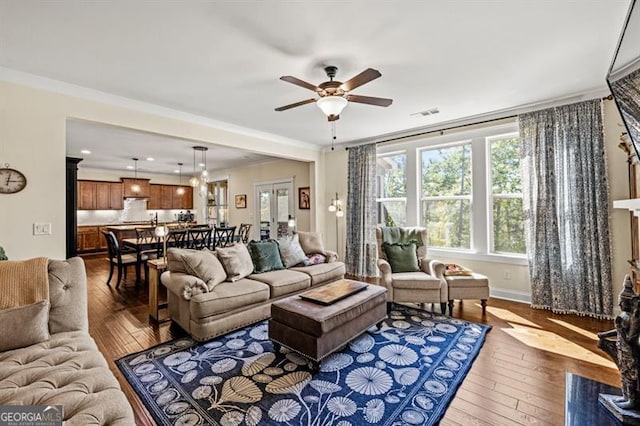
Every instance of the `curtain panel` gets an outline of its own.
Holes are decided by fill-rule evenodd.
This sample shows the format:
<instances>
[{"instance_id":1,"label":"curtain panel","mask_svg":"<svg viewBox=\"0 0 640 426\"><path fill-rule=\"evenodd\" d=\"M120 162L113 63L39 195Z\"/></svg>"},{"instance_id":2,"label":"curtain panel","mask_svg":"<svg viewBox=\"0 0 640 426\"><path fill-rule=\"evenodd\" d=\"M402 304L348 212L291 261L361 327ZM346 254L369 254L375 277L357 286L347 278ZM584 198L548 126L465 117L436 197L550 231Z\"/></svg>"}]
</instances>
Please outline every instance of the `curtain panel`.
<instances>
[{"instance_id":1,"label":"curtain panel","mask_svg":"<svg viewBox=\"0 0 640 426\"><path fill-rule=\"evenodd\" d=\"M529 272L532 289L532 304L534 308L549 309L557 313L572 313L604 318L613 316L613 304L611 274L611 251L609 221L609 196L602 117L601 100L593 100L519 115L520 136L522 140L521 163L523 167L525 226Z\"/></svg>"},{"instance_id":2,"label":"curtain panel","mask_svg":"<svg viewBox=\"0 0 640 426\"><path fill-rule=\"evenodd\" d=\"M375 177L376 173L376 144L368 144L349 148L348 169L348 183L346 247L345 263L347 273L357 276L366 277L377 276L377 268L375 263L377 256L377 247L375 235L376 215Z\"/></svg>"}]
</instances>

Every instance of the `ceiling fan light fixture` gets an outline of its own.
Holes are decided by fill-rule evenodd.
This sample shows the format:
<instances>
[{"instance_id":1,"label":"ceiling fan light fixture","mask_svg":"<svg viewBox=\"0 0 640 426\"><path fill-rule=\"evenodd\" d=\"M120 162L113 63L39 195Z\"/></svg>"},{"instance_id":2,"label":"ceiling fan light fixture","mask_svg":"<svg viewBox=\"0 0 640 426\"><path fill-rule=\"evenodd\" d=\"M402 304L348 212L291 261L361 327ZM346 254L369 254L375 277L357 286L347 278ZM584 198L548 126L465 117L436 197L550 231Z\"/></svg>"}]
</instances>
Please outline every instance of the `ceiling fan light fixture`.
<instances>
[{"instance_id":1,"label":"ceiling fan light fixture","mask_svg":"<svg viewBox=\"0 0 640 426\"><path fill-rule=\"evenodd\" d=\"M338 116L346 106L348 104L348 100L341 96L326 96L321 98L316 101L316 105L321 109L326 116Z\"/></svg>"}]
</instances>

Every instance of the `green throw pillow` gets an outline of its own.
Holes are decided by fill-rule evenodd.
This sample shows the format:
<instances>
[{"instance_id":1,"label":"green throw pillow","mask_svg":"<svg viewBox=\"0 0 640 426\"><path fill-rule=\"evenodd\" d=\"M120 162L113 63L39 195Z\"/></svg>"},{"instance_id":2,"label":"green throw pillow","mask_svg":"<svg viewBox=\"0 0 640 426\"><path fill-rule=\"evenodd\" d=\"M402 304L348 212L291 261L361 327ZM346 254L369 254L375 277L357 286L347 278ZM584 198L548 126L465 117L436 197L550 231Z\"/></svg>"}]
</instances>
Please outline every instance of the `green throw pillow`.
<instances>
[{"instance_id":1,"label":"green throw pillow","mask_svg":"<svg viewBox=\"0 0 640 426\"><path fill-rule=\"evenodd\" d=\"M281 259L278 244L275 240L264 240L262 241L251 241L248 245L249 252L254 265L254 269L253 273L257 274L271 271L285 269Z\"/></svg>"},{"instance_id":2,"label":"green throw pillow","mask_svg":"<svg viewBox=\"0 0 640 426\"><path fill-rule=\"evenodd\" d=\"M417 255L417 243L413 241L408 243L383 243L383 248L393 273L406 272L414 272L419 271L419 267Z\"/></svg>"}]
</instances>

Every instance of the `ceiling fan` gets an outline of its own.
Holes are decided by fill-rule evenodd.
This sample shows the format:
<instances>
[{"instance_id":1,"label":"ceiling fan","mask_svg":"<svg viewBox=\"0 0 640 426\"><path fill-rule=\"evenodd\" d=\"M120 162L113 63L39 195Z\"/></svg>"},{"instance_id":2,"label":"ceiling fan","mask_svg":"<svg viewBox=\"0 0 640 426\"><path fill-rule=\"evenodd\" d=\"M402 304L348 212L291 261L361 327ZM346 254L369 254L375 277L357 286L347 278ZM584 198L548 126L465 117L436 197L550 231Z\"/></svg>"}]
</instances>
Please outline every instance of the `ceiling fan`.
<instances>
[{"instance_id":1,"label":"ceiling fan","mask_svg":"<svg viewBox=\"0 0 640 426\"><path fill-rule=\"evenodd\" d=\"M355 95L348 93L354 89L380 77L381 73L377 70L369 68L344 83L339 81L333 81L339 69L335 66L328 66L324 68L329 80L322 83L316 86L292 76L283 76L279 79L315 92L320 98L312 98L277 108L274 111L282 111L315 102L320 109L327 115L329 121L335 121L339 119L339 115L344 108L349 102L353 102L385 107L392 105L393 99Z\"/></svg>"}]
</instances>

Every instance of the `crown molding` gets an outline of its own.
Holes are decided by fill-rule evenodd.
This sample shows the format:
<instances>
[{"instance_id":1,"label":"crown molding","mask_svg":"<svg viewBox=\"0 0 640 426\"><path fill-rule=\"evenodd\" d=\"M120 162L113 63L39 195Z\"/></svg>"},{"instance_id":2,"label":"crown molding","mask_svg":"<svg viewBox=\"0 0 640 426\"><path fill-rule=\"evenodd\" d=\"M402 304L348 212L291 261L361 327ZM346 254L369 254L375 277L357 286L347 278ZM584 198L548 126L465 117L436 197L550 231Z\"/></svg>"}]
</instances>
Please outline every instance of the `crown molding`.
<instances>
[{"instance_id":1,"label":"crown molding","mask_svg":"<svg viewBox=\"0 0 640 426\"><path fill-rule=\"evenodd\" d=\"M261 139L270 142L316 151L321 151L321 146L314 144L285 137L278 135L217 120L207 117L178 110L109 93L24 72L9 68L0 66L0 81L4 81L61 94L151 114L167 118L188 122L193 124L216 128L225 131L249 137Z\"/></svg>"}]
</instances>

